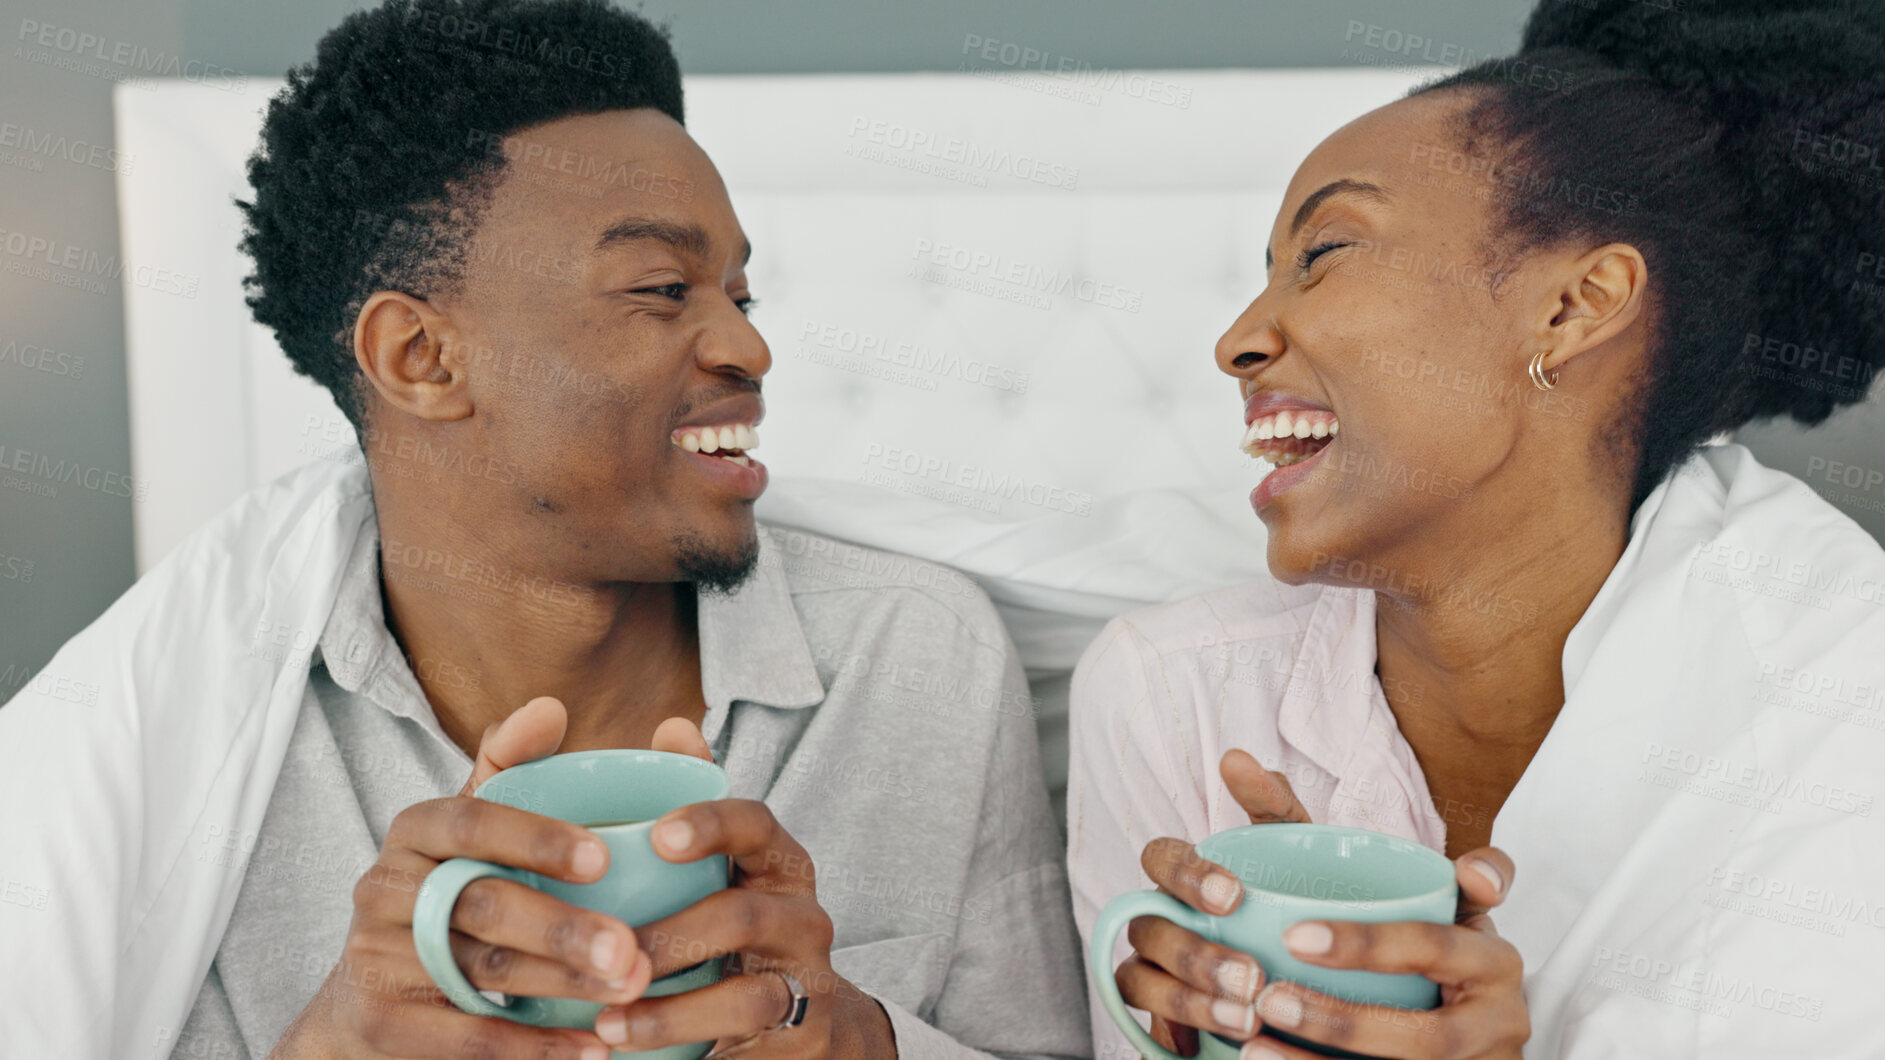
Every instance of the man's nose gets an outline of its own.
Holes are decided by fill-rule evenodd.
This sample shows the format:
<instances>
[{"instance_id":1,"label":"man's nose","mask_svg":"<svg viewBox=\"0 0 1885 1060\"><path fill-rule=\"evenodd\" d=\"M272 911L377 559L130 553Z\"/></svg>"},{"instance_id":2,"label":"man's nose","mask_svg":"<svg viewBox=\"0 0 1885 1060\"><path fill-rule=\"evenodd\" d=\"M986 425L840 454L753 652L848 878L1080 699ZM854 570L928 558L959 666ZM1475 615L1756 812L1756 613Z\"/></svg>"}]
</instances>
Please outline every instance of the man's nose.
<instances>
[{"instance_id":1,"label":"man's nose","mask_svg":"<svg viewBox=\"0 0 1885 1060\"><path fill-rule=\"evenodd\" d=\"M700 342L698 355L703 368L709 371L758 380L771 369L772 359L766 341L749 319L731 299L723 299Z\"/></svg>"}]
</instances>

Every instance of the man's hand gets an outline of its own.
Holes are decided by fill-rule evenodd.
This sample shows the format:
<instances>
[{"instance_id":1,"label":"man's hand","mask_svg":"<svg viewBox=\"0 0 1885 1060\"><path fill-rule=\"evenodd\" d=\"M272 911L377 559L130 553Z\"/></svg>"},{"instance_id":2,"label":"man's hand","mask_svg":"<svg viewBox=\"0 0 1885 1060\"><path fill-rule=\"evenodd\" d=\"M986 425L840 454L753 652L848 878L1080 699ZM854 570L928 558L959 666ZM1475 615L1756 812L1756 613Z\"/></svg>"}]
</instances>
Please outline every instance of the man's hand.
<instances>
[{"instance_id":1,"label":"man's hand","mask_svg":"<svg viewBox=\"0 0 1885 1060\"><path fill-rule=\"evenodd\" d=\"M416 893L431 870L450 857L473 857L580 884L601 878L607 867L607 847L579 826L470 796L478 785L500 770L553 754L563 739L567 718L560 701L541 696L484 733L471 777L457 797L416 804L394 818L377 861L354 888L354 914L342 958L275 1048L273 1057L397 1057L418 1060L480 1056L542 1060L606 1060L608 1048L591 1031L541 1028L460 1012L443 997L419 962L411 932ZM613 917L578 908L511 881L483 878L466 887L452 914L452 949L475 987L516 995L565 997L619 1003L638 998L653 976L652 966L629 927Z\"/></svg>"},{"instance_id":2,"label":"man's hand","mask_svg":"<svg viewBox=\"0 0 1885 1060\"><path fill-rule=\"evenodd\" d=\"M834 926L816 899L814 867L809 856L760 801L729 799L686 806L660 818L651 835L657 854L677 864L724 853L736 869L733 885L668 918L637 928L642 947L651 955L656 979L720 955L736 955L727 978L712 986L663 998L647 998L604 1010L595 1024L601 1037L623 1051L649 1050L671 1044L715 1040L717 1057L894 1058L894 1035L882 1006L833 971L829 960ZM656 732L654 748L710 758L708 747L692 723L670 718ZM811 999L801 1026L773 1030L790 1011L791 990L775 969L794 977Z\"/></svg>"}]
</instances>

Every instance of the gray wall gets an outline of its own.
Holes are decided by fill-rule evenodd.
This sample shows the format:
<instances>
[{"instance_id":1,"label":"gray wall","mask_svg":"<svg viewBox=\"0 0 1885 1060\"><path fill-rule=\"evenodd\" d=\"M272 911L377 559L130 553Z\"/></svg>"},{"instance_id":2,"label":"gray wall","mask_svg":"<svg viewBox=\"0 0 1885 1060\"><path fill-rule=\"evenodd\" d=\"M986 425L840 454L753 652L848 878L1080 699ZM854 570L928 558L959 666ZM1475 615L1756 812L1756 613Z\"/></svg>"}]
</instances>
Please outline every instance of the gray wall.
<instances>
[{"instance_id":1,"label":"gray wall","mask_svg":"<svg viewBox=\"0 0 1885 1060\"><path fill-rule=\"evenodd\" d=\"M52 497L0 483L0 700L10 695L63 641L88 623L130 584L132 500L115 494L115 477L130 473L121 290L112 266L118 251L114 155L76 151L70 144L111 145L110 84L171 56L244 74L275 76L311 57L318 37L357 5L334 0L7 0L0 60L0 145L0 198L0 447L0 466L26 454L81 467L97 488L61 483ZM1529 3L1523 0L1204 0L1153 4L1140 0L797 0L652 0L640 9L671 24L684 68L697 73L948 70L960 68L976 41L998 41L1101 68L1168 68L1329 66L1431 57L1453 63L1512 50ZM1834 461L1885 468L1876 407L1816 437L1774 430L1750 436L1766 460L1798 473L1826 476ZM1884 492L1822 482L1821 487L1877 534L1885 534ZM1407 55L1391 56L1354 38L1353 22L1427 39ZM21 137L67 139L67 156L24 153ZM87 53L58 43L61 29L99 38ZM89 264L77 270L45 266L70 248ZM53 47L37 44L36 25L53 26ZM16 232L43 249L15 255ZM123 48L143 57L128 63L115 58Z\"/></svg>"}]
</instances>

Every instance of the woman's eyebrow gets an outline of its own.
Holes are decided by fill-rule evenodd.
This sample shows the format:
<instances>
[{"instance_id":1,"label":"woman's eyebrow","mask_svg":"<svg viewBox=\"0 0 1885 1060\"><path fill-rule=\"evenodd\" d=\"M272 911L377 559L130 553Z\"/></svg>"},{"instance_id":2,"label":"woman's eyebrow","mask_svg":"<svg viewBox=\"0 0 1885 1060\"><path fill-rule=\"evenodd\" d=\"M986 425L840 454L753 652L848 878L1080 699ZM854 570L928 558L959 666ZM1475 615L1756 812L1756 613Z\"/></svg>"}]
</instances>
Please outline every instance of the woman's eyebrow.
<instances>
[{"instance_id":1,"label":"woman's eyebrow","mask_svg":"<svg viewBox=\"0 0 1885 1060\"><path fill-rule=\"evenodd\" d=\"M1305 199L1295 214L1290 226L1289 235L1292 239L1321 204L1332 197L1343 194L1356 195L1381 203L1391 202L1392 196L1385 188L1369 182L1343 178L1324 185ZM1266 248L1266 270L1273 268L1273 254Z\"/></svg>"}]
</instances>

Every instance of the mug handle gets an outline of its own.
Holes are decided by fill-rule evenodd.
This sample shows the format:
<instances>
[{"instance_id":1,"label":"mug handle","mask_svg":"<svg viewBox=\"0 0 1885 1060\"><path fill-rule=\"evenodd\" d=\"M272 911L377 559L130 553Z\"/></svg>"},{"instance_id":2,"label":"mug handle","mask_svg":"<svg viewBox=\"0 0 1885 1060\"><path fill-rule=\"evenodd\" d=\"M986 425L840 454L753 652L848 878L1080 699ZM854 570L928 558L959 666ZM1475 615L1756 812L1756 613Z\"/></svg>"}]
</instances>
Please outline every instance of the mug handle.
<instances>
[{"instance_id":1,"label":"mug handle","mask_svg":"<svg viewBox=\"0 0 1885 1060\"><path fill-rule=\"evenodd\" d=\"M1089 969L1103 1005L1111 1019L1139 1052L1151 1060L1188 1060L1161 1047L1134 1019L1120 993L1111 963L1116 938L1136 917L1149 915L1161 917L1200 935L1207 935L1213 917L1191 908L1171 896L1153 891L1140 891L1120 895L1108 903L1096 920L1088 951Z\"/></svg>"},{"instance_id":2,"label":"mug handle","mask_svg":"<svg viewBox=\"0 0 1885 1060\"><path fill-rule=\"evenodd\" d=\"M484 997L469 981L457 964L449 943L450 920L455 904L464 888L476 880L491 877L503 878L529 886L531 874L519 869L468 858L453 858L439 865L427 876L418 893L415 906L412 933L418 956L429 977L457 1008L471 1015L515 1019L511 1010Z\"/></svg>"}]
</instances>

